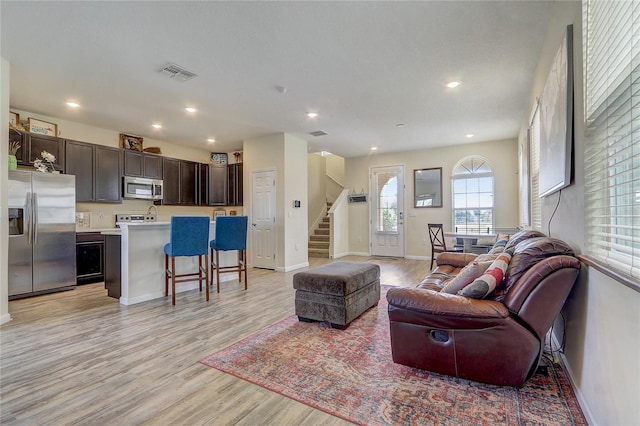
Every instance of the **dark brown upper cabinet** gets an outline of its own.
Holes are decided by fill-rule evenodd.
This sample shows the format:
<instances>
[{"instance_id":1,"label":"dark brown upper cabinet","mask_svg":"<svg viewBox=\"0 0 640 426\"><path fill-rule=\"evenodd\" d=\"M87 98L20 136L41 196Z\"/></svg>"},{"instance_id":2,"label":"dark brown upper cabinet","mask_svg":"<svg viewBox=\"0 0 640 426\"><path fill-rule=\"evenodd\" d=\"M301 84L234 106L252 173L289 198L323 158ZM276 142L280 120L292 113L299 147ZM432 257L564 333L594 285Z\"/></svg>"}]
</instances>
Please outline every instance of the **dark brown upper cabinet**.
<instances>
[{"instance_id":1,"label":"dark brown upper cabinet","mask_svg":"<svg viewBox=\"0 0 640 426\"><path fill-rule=\"evenodd\" d=\"M199 163L189 161L170 158L163 158L163 189L164 191L162 205L178 205L193 206L198 205L199 199Z\"/></svg>"},{"instance_id":2,"label":"dark brown upper cabinet","mask_svg":"<svg viewBox=\"0 0 640 426\"><path fill-rule=\"evenodd\" d=\"M157 155L141 152L129 150L123 150L124 162L124 175L128 176L152 178L153 179L163 179L163 158Z\"/></svg>"},{"instance_id":3,"label":"dark brown upper cabinet","mask_svg":"<svg viewBox=\"0 0 640 426\"><path fill-rule=\"evenodd\" d=\"M227 205L227 194L228 190L227 181L227 168L225 165L205 164L200 164L200 205L219 206L223 206Z\"/></svg>"},{"instance_id":4,"label":"dark brown upper cabinet","mask_svg":"<svg viewBox=\"0 0 640 426\"><path fill-rule=\"evenodd\" d=\"M243 163L236 163L227 165L227 186L228 190L227 199L227 205L232 206L243 206Z\"/></svg>"},{"instance_id":5,"label":"dark brown upper cabinet","mask_svg":"<svg viewBox=\"0 0 640 426\"><path fill-rule=\"evenodd\" d=\"M76 175L76 202L121 203L121 149L83 142L67 140L65 150L66 173Z\"/></svg>"},{"instance_id":6,"label":"dark brown upper cabinet","mask_svg":"<svg viewBox=\"0 0 640 426\"><path fill-rule=\"evenodd\" d=\"M46 151L55 156L56 160L54 164L55 169L59 171L64 171L65 160L64 149L64 140L56 137L42 135L25 132L20 133L10 128L9 135L9 141L17 140L21 142L21 148L17 151L16 156L18 164L25 165L32 165L35 159L39 157L42 151Z\"/></svg>"}]
</instances>

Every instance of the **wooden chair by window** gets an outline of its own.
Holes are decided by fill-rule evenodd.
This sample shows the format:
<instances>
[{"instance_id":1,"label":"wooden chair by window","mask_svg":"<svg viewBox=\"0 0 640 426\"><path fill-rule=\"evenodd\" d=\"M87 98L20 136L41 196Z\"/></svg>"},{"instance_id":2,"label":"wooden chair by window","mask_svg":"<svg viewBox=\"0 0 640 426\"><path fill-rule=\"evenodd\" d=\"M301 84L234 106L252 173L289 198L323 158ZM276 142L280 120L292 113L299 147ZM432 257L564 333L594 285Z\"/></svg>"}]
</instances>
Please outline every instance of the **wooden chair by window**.
<instances>
[{"instance_id":1,"label":"wooden chair by window","mask_svg":"<svg viewBox=\"0 0 640 426\"><path fill-rule=\"evenodd\" d=\"M431 249L432 253L430 269L433 269L433 263L436 258L436 253L449 252L463 252L463 248L457 248L447 249L442 224L428 224L428 228L431 245Z\"/></svg>"},{"instance_id":2,"label":"wooden chair by window","mask_svg":"<svg viewBox=\"0 0 640 426\"><path fill-rule=\"evenodd\" d=\"M169 278L171 278L172 288L172 304L175 305L176 297L176 282L199 281L200 291L202 291L202 282L204 281L206 289L206 300L209 301L208 251L210 220L208 216L172 216L170 228L170 242L164 246L165 260L165 298L168 294L168 286ZM175 258L179 256L198 256L199 264L198 273L176 274ZM202 256L206 257L203 268ZM171 268L169 268L169 258L171 258Z\"/></svg>"},{"instance_id":3,"label":"wooden chair by window","mask_svg":"<svg viewBox=\"0 0 640 426\"><path fill-rule=\"evenodd\" d=\"M216 274L217 292L220 293L220 273L237 272L239 282L242 282L242 272L244 272L244 288L247 289L247 255L246 248L248 220L248 216L216 216L215 239L210 242L211 254L212 259L211 266L211 273L215 268ZM237 264L229 266L220 266L219 257L219 251L229 251L232 250L238 250Z\"/></svg>"}]
</instances>

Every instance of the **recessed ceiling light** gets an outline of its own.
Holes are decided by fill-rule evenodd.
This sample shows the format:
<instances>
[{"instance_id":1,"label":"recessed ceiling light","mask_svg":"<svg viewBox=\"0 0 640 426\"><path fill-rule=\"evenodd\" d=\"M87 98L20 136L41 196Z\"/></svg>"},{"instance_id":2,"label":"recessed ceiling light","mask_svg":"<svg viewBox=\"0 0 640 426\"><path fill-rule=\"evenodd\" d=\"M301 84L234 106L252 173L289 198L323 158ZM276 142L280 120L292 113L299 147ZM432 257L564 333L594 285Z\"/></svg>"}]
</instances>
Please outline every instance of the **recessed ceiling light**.
<instances>
[{"instance_id":1,"label":"recessed ceiling light","mask_svg":"<svg viewBox=\"0 0 640 426\"><path fill-rule=\"evenodd\" d=\"M318 113L314 112L311 112L307 113L307 115L309 118L314 118L318 116Z\"/></svg>"},{"instance_id":2,"label":"recessed ceiling light","mask_svg":"<svg viewBox=\"0 0 640 426\"><path fill-rule=\"evenodd\" d=\"M370 148L373 152L374 151L378 149L378 147L374 146Z\"/></svg>"},{"instance_id":3,"label":"recessed ceiling light","mask_svg":"<svg viewBox=\"0 0 640 426\"><path fill-rule=\"evenodd\" d=\"M66 105L72 108L77 108L81 106L77 103L73 102L67 102Z\"/></svg>"},{"instance_id":4,"label":"recessed ceiling light","mask_svg":"<svg viewBox=\"0 0 640 426\"><path fill-rule=\"evenodd\" d=\"M474 137L474 134L468 133L470 134L466 134L465 136L466 138L470 138Z\"/></svg>"},{"instance_id":5,"label":"recessed ceiling light","mask_svg":"<svg viewBox=\"0 0 640 426\"><path fill-rule=\"evenodd\" d=\"M208 137L207 142L211 143L215 142L215 139L213 138L209 138Z\"/></svg>"},{"instance_id":6,"label":"recessed ceiling light","mask_svg":"<svg viewBox=\"0 0 640 426\"><path fill-rule=\"evenodd\" d=\"M155 128L158 129L162 128L162 125L157 123L151 125Z\"/></svg>"},{"instance_id":7,"label":"recessed ceiling light","mask_svg":"<svg viewBox=\"0 0 640 426\"><path fill-rule=\"evenodd\" d=\"M192 107L187 107L184 109L188 112L192 113L197 111L197 109Z\"/></svg>"},{"instance_id":8,"label":"recessed ceiling light","mask_svg":"<svg viewBox=\"0 0 640 426\"><path fill-rule=\"evenodd\" d=\"M462 83L459 81L452 81L450 82L445 85L449 88L453 88L457 87Z\"/></svg>"}]
</instances>

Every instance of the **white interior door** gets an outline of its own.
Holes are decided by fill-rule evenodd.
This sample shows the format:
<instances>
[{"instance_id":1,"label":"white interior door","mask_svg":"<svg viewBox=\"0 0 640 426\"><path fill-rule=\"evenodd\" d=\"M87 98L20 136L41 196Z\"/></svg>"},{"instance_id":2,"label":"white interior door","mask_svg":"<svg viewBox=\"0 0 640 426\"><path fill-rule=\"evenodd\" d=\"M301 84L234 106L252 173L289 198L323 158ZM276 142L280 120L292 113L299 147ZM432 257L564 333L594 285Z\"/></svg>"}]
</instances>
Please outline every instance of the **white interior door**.
<instances>
[{"instance_id":1,"label":"white interior door","mask_svg":"<svg viewBox=\"0 0 640 426\"><path fill-rule=\"evenodd\" d=\"M251 176L251 221L250 226L251 242L251 249L250 253L252 267L271 269L275 269L276 265L276 247L275 224L276 200L275 169L268 170L252 171Z\"/></svg>"},{"instance_id":2,"label":"white interior door","mask_svg":"<svg viewBox=\"0 0 640 426\"><path fill-rule=\"evenodd\" d=\"M371 237L370 235L371 254L377 256L404 257L404 166L397 166L375 167L371 168L370 179L371 186L370 197Z\"/></svg>"}]
</instances>

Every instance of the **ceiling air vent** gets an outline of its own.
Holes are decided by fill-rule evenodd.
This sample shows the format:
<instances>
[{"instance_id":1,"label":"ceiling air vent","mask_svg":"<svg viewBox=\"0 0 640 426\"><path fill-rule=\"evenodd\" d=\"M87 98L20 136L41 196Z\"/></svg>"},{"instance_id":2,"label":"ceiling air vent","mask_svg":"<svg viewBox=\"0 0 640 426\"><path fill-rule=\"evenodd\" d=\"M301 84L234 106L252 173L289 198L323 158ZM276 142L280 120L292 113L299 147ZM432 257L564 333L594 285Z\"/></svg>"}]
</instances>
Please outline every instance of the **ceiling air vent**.
<instances>
[{"instance_id":1,"label":"ceiling air vent","mask_svg":"<svg viewBox=\"0 0 640 426\"><path fill-rule=\"evenodd\" d=\"M197 76L198 75L174 63L167 63L160 71L160 72L178 81L183 82L187 81Z\"/></svg>"},{"instance_id":2,"label":"ceiling air vent","mask_svg":"<svg viewBox=\"0 0 640 426\"><path fill-rule=\"evenodd\" d=\"M327 135L329 134L324 131L320 130L316 131L315 131L308 133L311 135L317 137Z\"/></svg>"}]
</instances>

